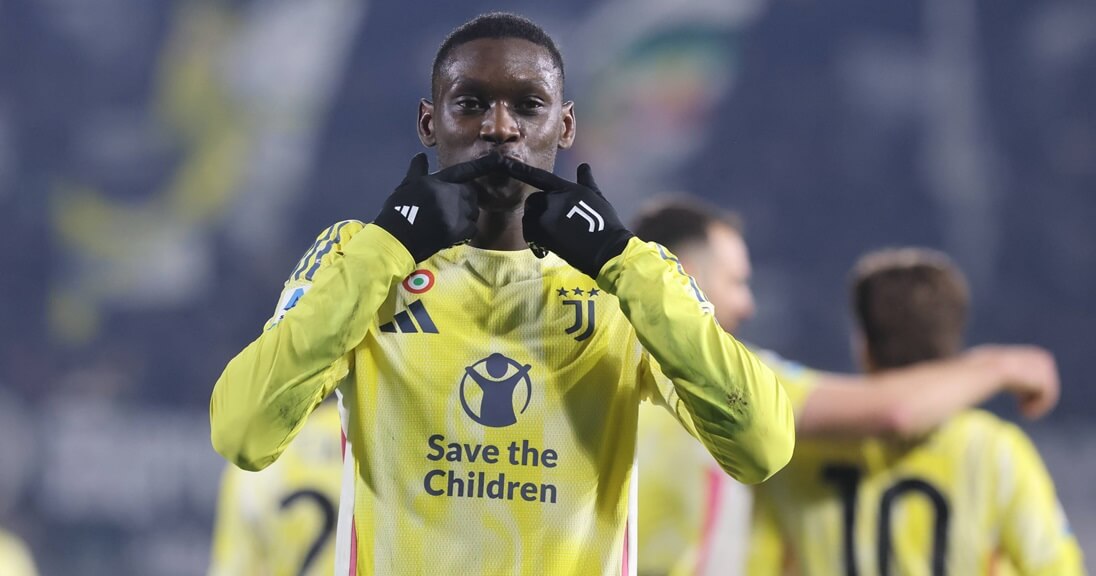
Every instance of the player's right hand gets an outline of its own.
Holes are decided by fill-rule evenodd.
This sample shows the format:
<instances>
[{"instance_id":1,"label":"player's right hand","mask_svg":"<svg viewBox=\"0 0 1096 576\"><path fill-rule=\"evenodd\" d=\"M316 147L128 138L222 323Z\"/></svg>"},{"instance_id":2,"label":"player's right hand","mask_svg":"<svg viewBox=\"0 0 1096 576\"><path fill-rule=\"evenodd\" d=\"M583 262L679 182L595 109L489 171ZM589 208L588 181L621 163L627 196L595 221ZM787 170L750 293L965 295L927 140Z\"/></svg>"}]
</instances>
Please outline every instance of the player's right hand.
<instances>
[{"instance_id":1,"label":"player's right hand","mask_svg":"<svg viewBox=\"0 0 1096 576\"><path fill-rule=\"evenodd\" d=\"M573 183L548 171L507 158L502 163L510 176L542 191L527 196L522 221L524 238L534 250L545 249L554 252L575 268L596 280L607 261L622 253L633 234L621 222L616 212L595 183L590 166L584 163L577 168L577 180Z\"/></svg>"},{"instance_id":2,"label":"player's right hand","mask_svg":"<svg viewBox=\"0 0 1096 576\"><path fill-rule=\"evenodd\" d=\"M1041 418L1050 412L1058 403L1060 392L1059 375L1055 359L1052 353L1041 347L1029 345L982 345L971 350L971 354L979 355L993 362L1001 372L1004 389L1016 396L1019 403L1020 412L1027 418L1032 419Z\"/></svg>"},{"instance_id":3,"label":"player's right hand","mask_svg":"<svg viewBox=\"0 0 1096 576\"><path fill-rule=\"evenodd\" d=\"M449 167L432 174L428 173L428 161L425 153L420 153L413 157L404 180L388 198L374 221L402 243L417 263L425 260L440 250L468 240L475 234L478 215L477 192L472 180L499 170L502 156L493 154Z\"/></svg>"}]
</instances>

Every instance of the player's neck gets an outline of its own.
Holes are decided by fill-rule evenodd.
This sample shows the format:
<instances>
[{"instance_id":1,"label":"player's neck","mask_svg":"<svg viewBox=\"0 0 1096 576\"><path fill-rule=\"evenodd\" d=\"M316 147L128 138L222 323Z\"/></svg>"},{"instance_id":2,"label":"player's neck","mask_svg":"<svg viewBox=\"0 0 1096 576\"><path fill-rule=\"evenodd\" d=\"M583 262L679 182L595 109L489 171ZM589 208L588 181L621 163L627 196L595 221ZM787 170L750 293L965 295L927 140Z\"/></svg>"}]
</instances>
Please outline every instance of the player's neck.
<instances>
[{"instance_id":1,"label":"player's neck","mask_svg":"<svg viewBox=\"0 0 1096 576\"><path fill-rule=\"evenodd\" d=\"M490 211L481 209L477 224L477 232L470 244L475 247L492 250L518 250L527 249L528 246L524 239L522 229L522 220L523 210L505 211Z\"/></svg>"}]
</instances>

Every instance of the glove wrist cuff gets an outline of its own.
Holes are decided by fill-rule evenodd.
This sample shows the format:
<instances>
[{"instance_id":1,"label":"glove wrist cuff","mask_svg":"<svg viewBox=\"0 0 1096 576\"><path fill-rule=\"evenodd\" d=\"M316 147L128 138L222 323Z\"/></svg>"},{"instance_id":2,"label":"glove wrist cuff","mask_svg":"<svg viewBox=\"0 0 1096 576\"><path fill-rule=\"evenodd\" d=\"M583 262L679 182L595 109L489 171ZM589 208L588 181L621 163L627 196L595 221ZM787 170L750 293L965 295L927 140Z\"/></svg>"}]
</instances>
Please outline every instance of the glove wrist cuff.
<instances>
[{"instance_id":1,"label":"glove wrist cuff","mask_svg":"<svg viewBox=\"0 0 1096 576\"><path fill-rule=\"evenodd\" d=\"M612 235L600 248L593 263L596 268L585 272L596 280L600 274L601 271L609 261L623 253L629 242L635 235L627 229L623 229L613 233Z\"/></svg>"}]
</instances>

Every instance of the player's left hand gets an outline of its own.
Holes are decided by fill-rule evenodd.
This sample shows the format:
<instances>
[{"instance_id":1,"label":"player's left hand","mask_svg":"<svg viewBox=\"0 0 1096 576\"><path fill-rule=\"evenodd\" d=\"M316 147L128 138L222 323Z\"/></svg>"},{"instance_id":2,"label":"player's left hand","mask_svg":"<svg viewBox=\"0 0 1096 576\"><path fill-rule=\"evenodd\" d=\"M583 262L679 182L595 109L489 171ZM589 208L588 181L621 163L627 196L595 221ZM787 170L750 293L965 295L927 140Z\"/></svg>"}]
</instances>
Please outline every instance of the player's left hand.
<instances>
[{"instance_id":1,"label":"player's left hand","mask_svg":"<svg viewBox=\"0 0 1096 576\"><path fill-rule=\"evenodd\" d=\"M1028 419L1037 419L1045 416L1057 405L1060 395L1060 379L1055 357L1049 350L1034 345L981 345L970 350L967 354L991 362L1000 372L1004 389L1014 395L1018 400L1021 413Z\"/></svg>"},{"instance_id":2,"label":"player's left hand","mask_svg":"<svg viewBox=\"0 0 1096 576\"><path fill-rule=\"evenodd\" d=\"M597 187L588 164L582 163L577 170L577 182L572 182L546 171L506 158L503 165L511 177L526 183L543 191L531 194L526 200L523 218L523 235L531 247L540 247L554 252L578 270L596 279L605 263L622 252L630 238L634 236L621 222L614 209Z\"/></svg>"}]
</instances>

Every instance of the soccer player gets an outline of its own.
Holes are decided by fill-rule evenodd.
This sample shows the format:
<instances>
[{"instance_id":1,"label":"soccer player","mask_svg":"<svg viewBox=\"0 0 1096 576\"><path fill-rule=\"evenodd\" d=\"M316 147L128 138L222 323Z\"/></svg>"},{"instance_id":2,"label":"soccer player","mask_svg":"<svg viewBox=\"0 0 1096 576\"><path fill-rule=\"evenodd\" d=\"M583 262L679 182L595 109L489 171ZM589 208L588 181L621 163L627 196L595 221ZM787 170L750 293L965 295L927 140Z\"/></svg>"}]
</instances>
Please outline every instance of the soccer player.
<instances>
[{"instance_id":1,"label":"soccer player","mask_svg":"<svg viewBox=\"0 0 1096 576\"><path fill-rule=\"evenodd\" d=\"M291 274L278 307L288 312L231 361L214 388L210 408L212 444L224 457L247 470L261 469L275 460L323 398L338 390L351 480L344 483L337 537L336 574L634 574L634 457L639 403L644 398L669 409L732 477L753 484L773 475L790 457L795 438L791 406L771 369L717 325L711 304L669 251L633 237L595 183L589 165L580 165L576 183L551 174L557 150L570 147L577 135L573 103L563 100L564 68L558 49L545 32L524 17L491 13L459 26L440 46L433 65L431 99L420 101L417 128L422 144L436 148L441 171L428 174L426 155L419 154L371 224L346 220L322 233Z\"/></svg>"},{"instance_id":2,"label":"soccer player","mask_svg":"<svg viewBox=\"0 0 1096 576\"><path fill-rule=\"evenodd\" d=\"M930 432L915 438L799 442L790 466L756 490L759 529L751 551L749 574L774 575L790 564L803 575L994 574L998 555L1021 575L1071 576L1083 573L1080 551L1055 495L1053 483L1029 438L1017 427L983 411L969 410L955 415ZM958 355L962 347L968 304L967 285L961 273L944 255L919 248L872 252L859 261L853 274L852 303L858 328L856 348L864 369L870 373Z\"/></svg>"},{"instance_id":3,"label":"soccer player","mask_svg":"<svg viewBox=\"0 0 1096 576\"><path fill-rule=\"evenodd\" d=\"M1033 418L1044 414L1057 403L1058 379L1052 356L1044 350L1028 346L983 347L954 358L941 359L861 376L809 370L763 350L760 354L779 375L797 413L797 434L801 437L840 435L853 438L869 436L914 437L931 429L958 411L979 403L1002 389L1018 395L1025 414ZM695 442L661 411L642 406L639 424L639 570L641 574L667 574L676 566L675 574L710 574L731 575L744 573L752 499L749 490L720 473L706 452L695 450ZM714 306L719 323L732 334L755 310L750 284L751 267L740 218L696 199L684 195L650 202L640 213L633 231L641 238L662 244L678 255L685 271L693 276Z\"/></svg>"},{"instance_id":4,"label":"soccer player","mask_svg":"<svg viewBox=\"0 0 1096 576\"><path fill-rule=\"evenodd\" d=\"M31 555L23 542L13 535L0 529L0 569L0 573L4 576L37 576L37 571Z\"/></svg>"},{"instance_id":5,"label":"soccer player","mask_svg":"<svg viewBox=\"0 0 1096 576\"><path fill-rule=\"evenodd\" d=\"M335 402L324 402L311 416L300 433L276 462L261 472L247 472L233 466L226 467L222 480L214 531L212 560L209 570L210 576L266 576L331 575L334 569L335 545L334 539L343 467L339 414Z\"/></svg>"}]
</instances>

